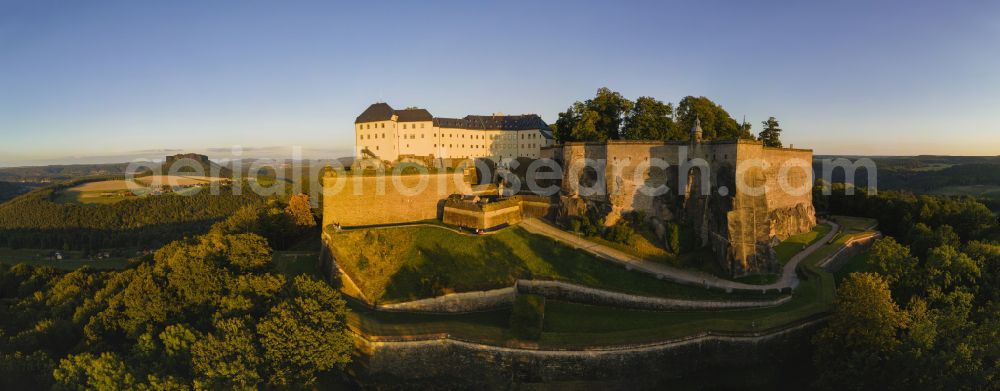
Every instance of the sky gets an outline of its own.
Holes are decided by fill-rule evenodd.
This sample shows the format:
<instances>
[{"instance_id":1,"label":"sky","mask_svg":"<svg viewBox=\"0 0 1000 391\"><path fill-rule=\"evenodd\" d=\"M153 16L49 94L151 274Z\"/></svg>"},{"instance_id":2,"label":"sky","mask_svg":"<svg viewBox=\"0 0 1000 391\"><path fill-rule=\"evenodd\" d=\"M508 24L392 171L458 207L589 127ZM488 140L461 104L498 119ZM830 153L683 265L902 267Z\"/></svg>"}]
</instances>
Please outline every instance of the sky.
<instances>
[{"instance_id":1,"label":"sky","mask_svg":"<svg viewBox=\"0 0 1000 391\"><path fill-rule=\"evenodd\" d=\"M400 108L418 105L443 118L500 112L511 114L536 113L551 124L573 101L588 99L603 85L630 97L651 96L676 104L684 95L708 96L740 121L745 116L757 132L767 116L777 116L783 127L782 141L823 154L880 155L1000 155L1000 130L995 117L1000 111L1000 2L990 1L786 1L704 1L684 3L645 2L519 1L334 2L330 1L90 1L0 0L0 166L64 163L119 162L182 152L202 152L214 157L231 157L232 146L240 146L243 156L291 157L293 147L300 147L304 157L331 158L351 155L354 117L378 100Z\"/></svg>"}]
</instances>

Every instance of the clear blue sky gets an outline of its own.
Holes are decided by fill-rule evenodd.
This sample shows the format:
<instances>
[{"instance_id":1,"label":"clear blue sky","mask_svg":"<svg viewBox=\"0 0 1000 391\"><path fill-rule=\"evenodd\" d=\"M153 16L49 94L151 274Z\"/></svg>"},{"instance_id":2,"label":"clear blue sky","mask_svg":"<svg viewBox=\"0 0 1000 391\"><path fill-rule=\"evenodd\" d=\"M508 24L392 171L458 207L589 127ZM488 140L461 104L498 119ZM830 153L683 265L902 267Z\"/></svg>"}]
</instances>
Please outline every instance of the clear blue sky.
<instances>
[{"instance_id":1,"label":"clear blue sky","mask_svg":"<svg viewBox=\"0 0 1000 391\"><path fill-rule=\"evenodd\" d=\"M335 157L350 154L353 118L376 99L398 107L421 105L440 117L490 113L537 113L550 122L573 101L587 98L604 85L633 98L647 94L673 103L686 95L707 95L739 119L746 115L756 126L770 114L782 121L785 141L821 154L1000 154L1000 1L924 2L706 1L688 4L585 2L407 2L360 5L355 2L92 1L0 0L0 165L63 161L112 161L143 154L157 156L176 150L213 152L237 144L247 148L245 155L286 153L297 144L311 157Z\"/></svg>"}]
</instances>

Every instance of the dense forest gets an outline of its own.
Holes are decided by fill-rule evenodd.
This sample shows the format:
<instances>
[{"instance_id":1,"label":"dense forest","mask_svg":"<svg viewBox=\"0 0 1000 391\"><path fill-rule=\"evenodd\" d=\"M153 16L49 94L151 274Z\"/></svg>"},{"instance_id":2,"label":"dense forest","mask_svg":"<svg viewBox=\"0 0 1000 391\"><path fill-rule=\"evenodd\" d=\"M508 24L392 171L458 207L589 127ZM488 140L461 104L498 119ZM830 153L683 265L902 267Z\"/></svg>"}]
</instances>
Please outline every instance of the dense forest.
<instances>
[{"instance_id":1,"label":"dense forest","mask_svg":"<svg viewBox=\"0 0 1000 391\"><path fill-rule=\"evenodd\" d=\"M243 206L264 204L265 199L246 190L240 195L235 195L224 186L219 195L212 195L207 190L191 196L168 196L146 197L125 200L111 204L96 205L72 203L60 203L53 200L55 193L78 183L77 181L36 190L0 205L0 247L81 250L128 247L157 248L173 240L205 232L213 223L230 215Z\"/></svg>"},{"instance_id":2,"label":"dense forest","mask_svg":"<svg viewBox=\"0 0 1000 391\"><path fill-rule=\"evenodd\" d=\"M261 228L292 223L281 232L313 235L314 220L306 207L308 200L300 199L289 205L272 204L270 208L243 207L237 214L216 224L207 234L170 243L152 255L137 259L130 269L105 273L84 268L64 273L51 268L0 265L0 389L138 389L161 390L279 388L293 386L314 386L324 378L334 378L350 357L352 345L344 332L346 308L338 293L325 282L306 275L288 276L279 273L272 261L272 245Z\"/></svg>"},{"instance_id":3,"label":"dense forest","mask_svg":"<svg viewBox=\"0 0 1000 391\"><path fill-rule=\"evenodd\" d=\"M685 96L676 106L648 96L639 97L634 101L627 99L621 94L606 88L600 88L593 98L573 103L566 111L559 113L556 123L551 126L554 136L558 142L576 141L647 140L679 141L688 140L690 130L698 119L703 131L703 140L760 139L768 146L780 147L780 124L773 116L762 122L762 131L756 137L751 131L751 124L744 122L738 122L720 105L705 97Z\"/></svg>"},{"instance_id":4,"label":"dense forest","mask_svg":"<svg viewBox=\"0 0 1000 391\"><path fill-rule=\"evenodd\" d=\"M1000 185L1000 158L990 157L951 157L947 159L931 157L893 158L876 158L871 158L877 169L877 185L880 190L908 190L918 193L923 193L949 186L990 185ZM855 172L853 180L856 187L868 187L869 175L863 168ZM816 178L823 178L822 166L826 160L838 158L830 156L817 156L814 160L814 172ZM845 181L843 170L834 170L832 182L840 183ZM861 157L848 157L852 162Z\"/></svg>"},{"instance_id":5,"label":"dense forest","mask_svg":"<svg viewBox=\"0 0 1000 391\"><path fill-rule=\"evenodd\" d=\"M112 164L87 164L65 165L32 166L22 167L4 167L0 168L0 181L21 181L44 182L59 182L87 176L110 175L125 175L129 163L114 163Z\"/></svg>"},{"instance_id":6,"label":"dense forest","mask_svg":"<svg viewBox=\"0 0 1000 391\"><path fill-rule=\"evenodd\" d=\"M0 181L0 204L14 198L28 191L30 188L20 183L12 182L6 182Z\"/></svg>"},{"instance_id":7,"label":"dense forest","mask_svg":"<svg viewBox=\"0 0 1000 391\"><path fill-rule=\"evenodd\" d=\"M993 389L1000 381L1000 259L1000 244L997 240L997 216L971 197L931 197L899 192L884 192L871 196L860 190L856 196L846 195L843 184L837 184L830 196L817 195L817 208L826 208L832 213L875 217L886 236L874 244L860 272L851 274L839 285L834 312L827 326L815 338L815 365L819 375L817 385L825 389L929 389L968 390Z\"/></svg>"}]
</instances>

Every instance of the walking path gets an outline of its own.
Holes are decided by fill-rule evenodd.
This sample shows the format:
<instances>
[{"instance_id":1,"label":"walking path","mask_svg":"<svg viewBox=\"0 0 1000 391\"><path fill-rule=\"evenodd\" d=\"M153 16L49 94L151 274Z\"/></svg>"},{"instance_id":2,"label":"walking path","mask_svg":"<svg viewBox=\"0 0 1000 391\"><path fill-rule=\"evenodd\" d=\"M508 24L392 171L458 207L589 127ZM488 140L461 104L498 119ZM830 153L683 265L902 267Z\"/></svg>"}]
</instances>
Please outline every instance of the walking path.
<instances>
[{"instance_id":1,"label":"walking path","mask_svg":"<svg viewBox=\"0 0 1000 391\"><path fill-rule=\"evenodd\" d=\"M781 277L777 282L765 285L759 285L747 284L723 279L707 273L683 269L642 259L613 248L593 242L548 224L538 219L528 219L521 222L519 226L532 233L547 236L575 248L581 249L604 259L625 265L629 268L652 274L664 279L686 284L707 287L712 287L729 290L733 289L758 290L793 288L797 287L799 281L795 271L797 265L806 258L833 238L839 230L839 225L832 221L825 222L832 227L825 236L791 258L784 266Z\"/></svg>"}]
</instances>

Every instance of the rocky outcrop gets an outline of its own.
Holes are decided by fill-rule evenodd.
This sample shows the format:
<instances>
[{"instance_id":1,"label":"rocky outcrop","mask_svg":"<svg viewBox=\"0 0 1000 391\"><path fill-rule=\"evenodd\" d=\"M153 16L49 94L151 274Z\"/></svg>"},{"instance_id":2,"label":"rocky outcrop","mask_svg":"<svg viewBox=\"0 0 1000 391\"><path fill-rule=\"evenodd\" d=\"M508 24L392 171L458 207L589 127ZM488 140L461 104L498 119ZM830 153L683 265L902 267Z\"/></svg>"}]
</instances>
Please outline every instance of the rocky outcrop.
<instances>
[{"instance_id":1,"label":"rocky outcrop","mask_svg":"<svg viewBox=\"0 0 1000 391\"><path fill-rule=\"evenodd\" d=\"M798 162L811 162L812 151L780 148L765 148L760 143L749 141L729 141L694 144L663 142L570 143L563 146L561 154L564 165L560 213L562 217L583 216L587 210L595 210L607 227L615 224L623 214L635 211L642 212L659 240L663 240L666 222L680 223L692 228L703 246L711 246L718 262L731 276L739 276L776 272L780 268L772 246L790 236L811 230L817 224L812 202L810 169L794 170ZM659 159L672 165L668 169L650 169L650 162ZM663 185L669 191L652 194L647 190ZM805 191L795 191L796 185L805 187Z\"/></svg>"},{"instance_id":2,"label":"rocky outcrop","mask_svg":"<svg viewBox=\"0 0 1000 391\"><path fill-rule=\"evenodd\" d=\"M815 214L815 209L811 203L800 203L793 207L770 210L767 219L770 225L769 236L781 240L800 233L809 231L817 225Z\"/></svg>"}]
</instances>

